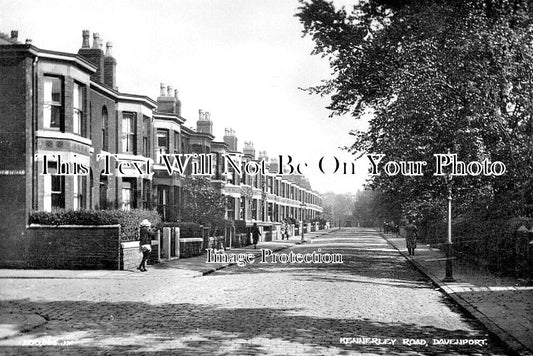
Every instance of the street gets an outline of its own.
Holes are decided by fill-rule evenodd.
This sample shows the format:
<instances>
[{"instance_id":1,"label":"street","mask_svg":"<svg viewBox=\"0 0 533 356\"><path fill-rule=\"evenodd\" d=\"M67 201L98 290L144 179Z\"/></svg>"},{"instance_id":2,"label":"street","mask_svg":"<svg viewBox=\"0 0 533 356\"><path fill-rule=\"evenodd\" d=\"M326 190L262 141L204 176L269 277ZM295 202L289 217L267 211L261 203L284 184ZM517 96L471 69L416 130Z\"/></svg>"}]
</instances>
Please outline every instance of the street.
<instances>
[{"instance_id":1,"label":"street","mask_svg":"<svg viewBox=\"0 0 533 356\"><path fill-rule=\"evenodd\" d=\"M205 276L193 278L173 273L173 265L179 265L179 261L149 268L148 273L118 271L113 278L3 278L0 294L2 310L18 310L43 317L46 322L26 332L0 340L0 354L75 354L80 355L113 354L242 355L345 355L356 354L411 355L421 354L442 355L507 354L478 322L470 320L438 291L375 231L353 228L327 234L301 245L294 245L282 253L342 253L343 264L261 264L257 262L241 267L234 265Z\"/></svg>"}]
</instances>

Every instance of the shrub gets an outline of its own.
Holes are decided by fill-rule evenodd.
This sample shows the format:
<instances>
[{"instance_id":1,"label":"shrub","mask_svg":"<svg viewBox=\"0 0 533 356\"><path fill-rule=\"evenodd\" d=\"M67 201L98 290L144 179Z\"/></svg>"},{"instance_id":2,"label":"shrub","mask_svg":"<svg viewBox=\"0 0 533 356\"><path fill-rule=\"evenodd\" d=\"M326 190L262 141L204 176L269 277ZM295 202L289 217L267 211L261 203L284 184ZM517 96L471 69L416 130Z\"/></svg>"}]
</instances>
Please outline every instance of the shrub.
<instances>
[{"instance_id":1,"label":"shrub","mask_svg":"<svg viewBox=\"0 0 533 356\"><path fill-rule=\"evenodd\" d=\"M246 221L242 220L237 220L234 222L235 228L235 233L238 234L247 233L248 231L247 227L246 226Z\"/></svg>"},{"instance_id":2,"label":"shrub","mask_svg":"<svg viewBox=\"0 0 533 356\"><path fill-rule=\"evenodd\" d=\"M51 212L35 211L30 214L29 224L54 225L108 225L121 224L121 241L130 241L137 240L140 222L145 219L149 220L154 228L159 228L161 224L161 220L159 214L154 210L133 209L128 211L122 210L56 210Z\"/></svg>"}]
</instances>

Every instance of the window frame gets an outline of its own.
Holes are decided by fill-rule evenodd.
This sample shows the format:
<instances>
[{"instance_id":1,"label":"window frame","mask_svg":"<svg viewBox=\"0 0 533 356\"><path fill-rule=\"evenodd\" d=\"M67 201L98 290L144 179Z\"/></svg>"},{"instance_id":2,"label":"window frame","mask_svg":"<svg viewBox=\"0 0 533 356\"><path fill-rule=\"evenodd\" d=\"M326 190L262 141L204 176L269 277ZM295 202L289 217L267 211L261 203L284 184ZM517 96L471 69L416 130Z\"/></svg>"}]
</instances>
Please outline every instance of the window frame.
<instances>
[{"instance_id":1,"label":"window frame","mask_svg":"<svg viewBox=\"0 0 533 356\"><path fill-rule=\"evenodd\" d=\"M109 112L105 104L102 108L101 112L102 124L102 150L104 151L108 151L109 149Z\"/></svg>"},{"instance_id":2,"label":"window frame","mask_svg":"<svg viewBox=\"0 0 533 356\"><path fill-rule=\"evenodd\" d=\"M87 137L86 112L85 107L86 89L85 85L74 80L72 94L72 110L73 108L72 117L72 129L73 133L79 135L83 137ZM78 107L75 106L77 101ZM76 93L76 88L78 88L77 91L77 96Z\"/></svg>"},{"instance_id":3,"label":"window frame","mask_svg":"<svg viewBox=\"0 0 533 356\"><path fill-rule=\"evenodd\" d=\"M60 75L48 74L43 74L43 87L44 91L43 96L43 128L45 129L63 132L65 131L65 126L64 121L65 115L64 111L65 103L65 81L64 77ZM59 101L53 100L53 83L52 81L51 94L51 101L47 101L46 94L46 85L47 79L55 80L59 80L60 96ZM53 108L58 108L59 114L59 122L58 126L52 126ZM48 105L50 108L50 112L49 123L46 122L46 112Z\"/></svg>"},{"instance_id":4,"label":"window frame","mask_svg":"<svg viewBox=\"0 0 533 356\"><path fill-rule=\"evenodd\" d=\"M135 208L136 196L135 198L136 182L132 179L123 179L122 181L121 194L121 209L126 211L130 211L130 210ZM129 200L125 201L124 196L125 191L130 191ZM129 186L129 188L126 187Z\"/></svg>"},{"instance_id":5,"label":"window frame","mask_svg":"<svg viewBox=\"0 0 533 356\"><path fill-rule=\"evenodd\" d=\"M142 154L146 157L150 157L150 148L151 124L151 120L149 116L143 115L143 141L142 146L143 144L143 150Z\"/></svg>"},{"instance_id":6,"label":"window frame","mask_svg":"<svg viewBox=\"0 0 533 356\"><path fill-rule=\"evenodd\" d=\"M137 152L137 142L136 144L137 132L136 126L137 122L137 113L124 111L122 114L122 126L121 147L123 153L130 153L135 155ZM131 124L129 126L130 131L126 131L127 128L125 124L127 121L131 121ZM131 140L131 148L129 145Z\"/></svg>"}]
</instances>

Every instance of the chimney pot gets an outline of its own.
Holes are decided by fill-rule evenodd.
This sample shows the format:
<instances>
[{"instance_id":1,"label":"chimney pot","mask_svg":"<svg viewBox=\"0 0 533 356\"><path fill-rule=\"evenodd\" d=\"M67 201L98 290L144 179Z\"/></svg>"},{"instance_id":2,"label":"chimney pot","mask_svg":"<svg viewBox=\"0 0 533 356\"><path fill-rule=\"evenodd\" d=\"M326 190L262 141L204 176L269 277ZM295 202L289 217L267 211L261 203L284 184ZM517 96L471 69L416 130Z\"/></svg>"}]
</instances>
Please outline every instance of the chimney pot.
<instances>
[{"instance_id":1,"label":"chimney pot","mask_svg":"<svg viewBox=\"0 0 533 356\"><path fill-rule=\"evenodd\" d=\"M178 89L175 89L174 92L174 96L177 100L178 98Z\"/></svg>"},{"instance_id":2,"label":"chimney pot","mask_svg":"<svg viewBox=\"0 0 533 356\"><path fill-rule=\"evenodd\" d=\"M82 48L90 48L89 39L90 35L90 31L88 30L83 30L82 33Z\"/></svg>"},{"instance_id":3,"label":"chimney pot","mask_svg":"<svg viewBox=\"0 0 533 356\"><path fill-rule=\"evenodd\" d=\"M11 40L17 41L18 39L18 31L16 30L12 30L11 33Z\"/></svg>"},{"instance_id":4,"label":"chimney pot","mask_svg":"<svg viewBox=\"0 0 533 356\"><path fill-rule=\"evenodd\" d=\"M114 56L112 54L112 50L113 46L112 42L107 42L106 45L106 51L105 55L106 57L110 57Z\"/></svg>"},{"instance_id":5,"label":"chimney pot","mask_svg":"<svg viewBox=\"0 0 533 356\"><path fill-rule=\"evenodd\" d=\"M166 87L164 83L160 83L160 97L164 97L166 92Z\"/></svg>"},{"instance_id":6,"label":"chimney pot","mask_svg":"<svg viewBox=\"0 0 533 356\"><path fill-rule=\"evenodd\" d=\"M167 86L167 95L168 97L172 97L173 96L172 91L173 93L173 89L171 85Z\"/></svg>"},{"instance_id":7,"label":"chimney pot","mask_svg":"<svg viewBox=\"0 0 533 356\"><path fill-rule=\"evenodd\" d=\"M32 39L26 39L25 42L25 44L29 44L28 45L32 44Z\"/></svg>"},{"instance_id":8,"label":"chimney pot","mask_svg":"<svg viewBox=\"0 0 533 356\"><path fill-rule=\"evenodd\" d=\"M100 45L99 33L95 33L97 32L93 33L93 42L92 49L99 49Z\"/></svg>"}]
</instances>

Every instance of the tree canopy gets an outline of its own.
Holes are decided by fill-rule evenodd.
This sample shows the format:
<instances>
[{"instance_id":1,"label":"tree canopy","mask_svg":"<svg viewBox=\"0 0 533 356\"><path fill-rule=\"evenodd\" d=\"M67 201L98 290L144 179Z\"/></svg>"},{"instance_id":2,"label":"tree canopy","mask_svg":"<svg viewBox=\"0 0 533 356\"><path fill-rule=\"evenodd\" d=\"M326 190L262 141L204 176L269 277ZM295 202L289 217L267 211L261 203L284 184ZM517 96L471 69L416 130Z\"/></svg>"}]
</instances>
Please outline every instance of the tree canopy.
<instances>
[{"instance_id":1,"label":"tree canopy","mask_svg":"<svg viewBox=\"0 0 533 356\"><path fill-rule=\"evenodd\" d=\"M533 48L532 3L525 0L423 0L419 1L361 0L349 11L344 8L336 9L333 3L323 0L302 1L297 15L303 25L303 32L315 41L313 53L328 58L334 76L308 91L312 93L331 96L330 108L334 116L348 114L358 119L370 116L368 131L352 131L354 142L350 149L354 154L377 153L386 154L384 160L421 160L429 163L424 177L374 176L369 185L410 209L420 210L433 201L437 206L447 194L447 180L434 176L434 154L446 153L449 148L462 161L502 161L507 167L506 175L498 177L473 176L453 178L453 188L459 214L476 207L486 212L513 215L531 215L533 211Z\"/></svg>"},{"instance_id":2,"label":"tree canopy","mask_svg":"<svg viewBox=\"0 0 533 356\"><path fill-rule=\"evenodd\" d=\"M183 209L182 217L184 221L193 222L207 226L214 230L220 230L224 225L226 201L225 197L219 192L213 188L209 179L201 176L186 176L184 183L185 203Z\"/></svg>"}]
</instances>

